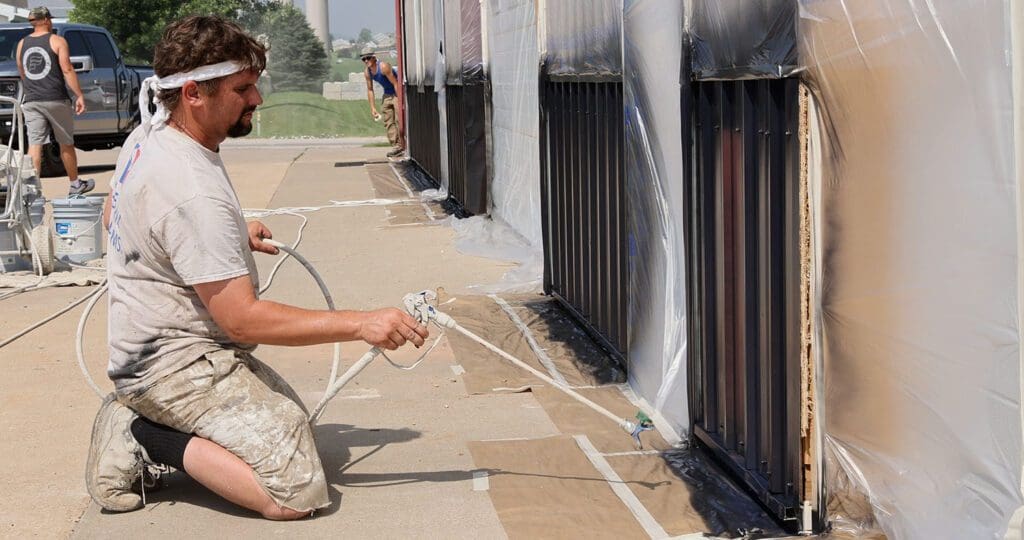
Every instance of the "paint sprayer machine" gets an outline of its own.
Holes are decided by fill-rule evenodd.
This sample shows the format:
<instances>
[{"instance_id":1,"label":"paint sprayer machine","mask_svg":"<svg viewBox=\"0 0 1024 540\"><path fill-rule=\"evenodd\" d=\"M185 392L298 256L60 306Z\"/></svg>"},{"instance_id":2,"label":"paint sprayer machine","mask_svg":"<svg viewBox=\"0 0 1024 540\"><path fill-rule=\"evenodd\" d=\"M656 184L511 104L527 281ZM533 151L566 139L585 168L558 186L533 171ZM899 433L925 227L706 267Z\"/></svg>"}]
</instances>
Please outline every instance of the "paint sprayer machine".
<instances>
[{"instance_id":1,"label":"paint sprayer machine","mask_svg":"<svg viewBox=\"0 0 1024 540\"><path fill-rule=\"evenodd\" d=\"M0 156L0 255L0 273L11 271L32 269L41 276L51 273L54 265L53 242L45 217L45 201L40 184L31 166L26 167L24 153L14 149L14 140L25 141L24 121L22 107L18 100L0 95L0 106L11 106L14 120L10 137Z\"/></svg>"}]
</instances>

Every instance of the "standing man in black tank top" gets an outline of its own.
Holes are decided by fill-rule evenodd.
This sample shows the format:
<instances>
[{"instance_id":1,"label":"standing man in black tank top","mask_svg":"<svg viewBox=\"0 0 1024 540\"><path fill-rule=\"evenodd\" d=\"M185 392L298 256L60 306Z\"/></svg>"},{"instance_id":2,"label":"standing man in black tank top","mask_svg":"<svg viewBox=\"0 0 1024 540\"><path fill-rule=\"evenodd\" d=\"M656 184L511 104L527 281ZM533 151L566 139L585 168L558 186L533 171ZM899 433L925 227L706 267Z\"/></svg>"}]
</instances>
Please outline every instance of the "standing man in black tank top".
<instances>
[{"instance_id":1,"label":"standing man in black tank top","mask_svg":"<svg viewBox=\"0 0 1024 540\"><path fill-rule=\"evenodd\" d=\"M75 93L74 114L80 115L86 111L84 97L71 63L67 41L53 32L52 17L47 7L37 7L30 11L28 19L33 27L33 33L23 39L17 46L18 69L21 75L23 92L23 108L29 141L29 153L36 171L41 171L42 149L47 142L51 132L61 150L61 158L70 180L69 195L80 195L91 191L95 185L93 180L78 179L77 160L73 137L74 125L67 87Z\"/></svg>"}]
</instances>

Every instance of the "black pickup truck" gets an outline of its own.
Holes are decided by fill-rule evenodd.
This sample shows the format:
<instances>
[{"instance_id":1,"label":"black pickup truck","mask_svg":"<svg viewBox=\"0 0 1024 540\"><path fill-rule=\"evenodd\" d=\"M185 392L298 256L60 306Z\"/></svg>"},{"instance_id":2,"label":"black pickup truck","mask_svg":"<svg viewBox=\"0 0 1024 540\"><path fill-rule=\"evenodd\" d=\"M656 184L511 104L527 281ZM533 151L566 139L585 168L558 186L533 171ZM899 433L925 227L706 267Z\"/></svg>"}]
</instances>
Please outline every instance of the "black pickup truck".
<instances>
[{"instance_id":1,"label":"black pickup truck","mask_svg":"<svg viewBox=\"0 0 1024 540\"><path fill-rule=\"evenodd\" d=\"M138 98L141 81L154 73L150 67L127 65L115 42L107 30L96 26L70 23L55 23L53 31L67 40L71 59L86 102L87 112L75 118L75 146L82 150L107 149L119 146L139 123ZM21 85L15 57L18 42L33 31L28 23L0 24L0 95L21 99ZM44 148L42 176L56 176L64 174L57 144L52 142ZM11 107L0 108L0 144L7 144L13 127Z\"/></svg>"}]
</instances>

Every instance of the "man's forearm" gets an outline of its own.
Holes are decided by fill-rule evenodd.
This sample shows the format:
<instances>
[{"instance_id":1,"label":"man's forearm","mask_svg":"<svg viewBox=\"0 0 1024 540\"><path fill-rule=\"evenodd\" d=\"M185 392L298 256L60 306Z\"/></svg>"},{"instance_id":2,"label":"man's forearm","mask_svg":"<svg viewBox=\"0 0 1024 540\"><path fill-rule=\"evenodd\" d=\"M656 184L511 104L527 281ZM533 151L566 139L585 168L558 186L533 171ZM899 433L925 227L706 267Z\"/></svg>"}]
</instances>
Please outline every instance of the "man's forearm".
<instances>
[{"instance_id":1,"label":"man's forearm","mask_svg":"<svg viewBox=\"0 0 1024 540\"><path fill-rule=\"evenodd\" d=\"M292 346L299 346L357 340L362 339L360 334L364 313L355 311L330 311L308 310L265 300L255 301L241 314L235 318L236 328L225 329L231 338L244 343Z\"/></svg>"},{"instance_id":2,"label":"man's forearm","mask_svg":"<svg viewBox=\"0 0 1024 540\"><path fill-rule=\"evenodd\" d=\"M72 70L69 72L64 72L65 78L68 85L72 90L76 97L82 97L83 93L81 89L75 72Z\"/></svg>"},{"instance_id":3,"label":"man's forearm","mask_svg":"<svg viewBox=\"0 0 1024 540\"><path fill-rule=\"evenodd\" d=\"M375 97L373 91L367 91L367 96L369 104L372 110L376 108L375 103Z\"/></svg>"}]
</instances>

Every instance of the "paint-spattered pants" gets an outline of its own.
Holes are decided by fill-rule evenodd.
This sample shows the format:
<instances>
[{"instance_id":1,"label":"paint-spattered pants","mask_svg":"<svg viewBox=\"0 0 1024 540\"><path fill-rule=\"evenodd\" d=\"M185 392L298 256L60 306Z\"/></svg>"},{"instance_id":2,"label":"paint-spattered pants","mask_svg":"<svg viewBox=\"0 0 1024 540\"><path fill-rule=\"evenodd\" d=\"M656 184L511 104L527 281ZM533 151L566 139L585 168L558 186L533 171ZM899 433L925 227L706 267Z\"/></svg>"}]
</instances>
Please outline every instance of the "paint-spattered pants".
<instances>
[{"instance_id":1,"label":"paint-spattered pants","mask_svg":"<svg viewBox=\"0 0 1024 540\"><path fill-rule=\"evenodd\" d=\"M398 122L397 111L397 97L392 95L386 95L382 101L382 112L383 120L387 133L388 140L394 148L404 148L404 142Z\"/></svg>"},{"instance_id":2,"label":"paint-spattered pants","mask_svg":"<svg viewBox=\"0 0 1024 540\"><path fill-rule=\"evenodd\" d=\"M250 355L229 350L221 350L204 356L185 368L169 375L143 390L118 396L122 403L154 422L209 440L230 451L252 467L261 486L279 506L302 512L329 506L327 485L306 412L294 390L273 370Z\"/></svg>"}]
</instances>

